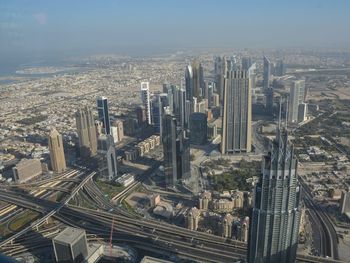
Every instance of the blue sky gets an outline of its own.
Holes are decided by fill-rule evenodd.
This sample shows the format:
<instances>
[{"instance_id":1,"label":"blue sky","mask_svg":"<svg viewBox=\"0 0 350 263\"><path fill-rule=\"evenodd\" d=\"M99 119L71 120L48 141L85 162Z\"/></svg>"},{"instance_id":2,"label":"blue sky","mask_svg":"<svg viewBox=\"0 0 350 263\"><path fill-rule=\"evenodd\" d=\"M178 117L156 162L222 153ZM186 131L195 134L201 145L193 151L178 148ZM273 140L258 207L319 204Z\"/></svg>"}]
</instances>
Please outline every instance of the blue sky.
<instances>
[{"instance_id":1,"label":"blue sky","mask_svg":"<svg viewBox=\"0 0 350 263\"><path fill-rule=\"evenodd\" d=\"M25 56L70 55L76 53L139 53L158 50L211 47L242 48L286 48L303 47L307 48L320 47L350 47L350 41L350 1L342 0L226 0L104 0L0 0L0 55L7 57Z\"/></svg>"}]
</instances>

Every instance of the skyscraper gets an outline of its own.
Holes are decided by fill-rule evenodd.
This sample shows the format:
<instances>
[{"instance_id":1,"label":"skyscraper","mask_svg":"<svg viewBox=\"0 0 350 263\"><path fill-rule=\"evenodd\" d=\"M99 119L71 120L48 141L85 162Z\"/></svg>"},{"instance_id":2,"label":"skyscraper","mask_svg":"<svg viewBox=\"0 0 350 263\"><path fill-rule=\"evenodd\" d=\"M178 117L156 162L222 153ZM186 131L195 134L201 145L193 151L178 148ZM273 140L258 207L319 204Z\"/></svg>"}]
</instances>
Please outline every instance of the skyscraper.
<instances>
[{"instance_id":1,"label":"skyscraper","mask_svg":"<svg viewBox=\"0 0 350 263\"><path fill-rule=\"evenodd\" d=\"M66 164L64 152L63 142L62 137L54 127L49 133L48 142L50 154L51 166L53 171L58 172L62 172L66 170Z\"/></svg>"},{"instance_id":2,"label":"skyscraper","mask_svg":"<svg viewBox=\"0 0 350 263\"><path fill-rule=\"evenodd\" d=\"M98 139L98 152L100 156L100 162L99 167L101 174L105 179L110 181L114 179L117 175L117 168L116 153L114 145L114 140L112 136L112 135L107 134L109 135L101 135Z\"/></svg>"},{"instance_id":3,"label":"skyscraper","mask_svg":"<svg viewBox=\"0 0 350 263\"><path fill-rule=\"evenodd\" d=\"M266 111L270 113L272 113L274 104L274 91L272 87L269 87L265 92L266 103L265 108L266 106Z\"/></svg>"},{"instance_id":4,"label":"skyscraper","mask_svg":"<svg viewBox=\"0 0 350 263\"><path fill-rule=\"evenodd\" d=\"M152 106L152 122L154 126L155 130L155 132L159 134L162 139L163 130L162 132L163 128L162 124L163 122L164 108L168 106L168 98L166 93L159 93L161 94L156 94L153 99Z\"/></svg>"},{"instance_id":5,"label":"skyscraper","mask_svg":"<svg viewBox=\"0 0 350 263\"><path fill-rule=\"evenodd\" d=\"M263 58L263 89L266 90L270 87L271 83L271 63L269 59L265 56Z\"/></svg>"},{"instance_id":6,"label":"skyscraper","mask_svg":"<svg viewBox=\"0 0 350 263\"><path fill-rule=\"evenodd\" d=\"M150 126L151 122L152 124L151 119L151 106L150 95L149 86L149 82L141 82L141 98L142 104L145 108L146 110L146 114L147 122Z\"/></svg>"},{"instance_id":7,"label":"skyscraper","mask_svg":"<svg viewBox=\"0 0 350 263\"><path fill-rule=\"evenodd\" d=\"M223 115L222 124L223 122L221 149L222 154L232 154L242 152L251 152L251 119L252 115L251 94L251 83L248 71L233 70L227 72L225 79L224 92Z\"/></svg>"},{"instance_id":8,"label":"skyscraper","mask_svg":"<svg viewBox=\"0 0 350 263\"><path fill-rule=\"evenodd\" d=\"M216 88L216 92L219 96L219 99L220 103L222 102L223 98L224 82L225 70L225 59L220 57L221 56L218 56L214 58L214 69Z\"/></svg>"},{"instance_id":9,"label":"skyscraper","mask_svg":"<svg viewBox=\"0 0 350 263\"><path fill-rule=\"evenodd\" d=\"M188 100L192 102L193 98L197 98L197 101L200 101L204 94L205 87L204 78L203 68L201 64L198 61L194 60L191 65L186 66L185 75L186 88L187 100Z\"/></svg>"},{"instance_id":10,"label":"skyscraper","mask_svg":"<svg viewBox=\"0 0 350 263\"><path fill-rule=\"evenodd\" d=\"M169 113L164 114L163 121L163 134L162 138L163 144L164 157L165 179L167 187L174 187L176 183L179 179L187 179L190 175L190 156L189 139L185 135L184 131L179 127L177 127L177 122L176 117Z\"/></svg>"},{"instance_id":11,"label":"skyscraper","mask_svg":"<svg viewBox=\"0 0 350 263\"><path fill-rule=\"evenodd\" d=\"M204 113L202 113L197 112L190 115L190 140L191 144L198 145L205 145L207 141L207 115Z\"/></svg>"},{"instance_id":12,"label":"skyscraper","mask_svg":"<svg viewBox=\"0 0 350 263\"><path fill-rule=\"evenodd\" d=\"M252 65L252 61L250 57L243 57L242 60L242 70L248 70Z\"/></svg>"},{"instance_id":13,"label":"skyscraper","mask_svg":"<svg viewBox=\"0 0 350 263\"><path fill-rule=\"evenodd\" d=\"M177 176L176 147L176 118L170 114L165 114L163 124L163 133L162 140L163 144L164 160L165 181L167 187L171 187L175 186L177 180Z\"/></svg>"},{"instance_id":14,"label":"skyscraper","mask_svg":"<svg viewBox=\"0 0 350 263\"><path fill-rule=\"evenodd\" d=\"M298 117L299 105L304 103L305 95L305 81L303 80L296 80L291 83L290 90L288 105L288 122L291 123L297 123L298 121Z\"/></svg>"},{"instance_id":15,"label":"skyscraper","mask_svg":"<svg viewBox=\"0 0 350 263\"><path fill-rule=\"evenodd\" d=\"M288 140L288 134L286 130L282 130L278 127L276 138L271 144L271 151L264 157L262 167L262 174L258 183L255 189L254 204L252 216L252 223L250 229L250 234L248 256L248 263L291 263L295 262L298 239L300 216L300 189L297 178L297 171L298 163L295 157L293 145Z\"/></svg>"},{"instance_id":16,"label":"skyscraper","mask_svg":"<svg viewBox=\"0 0 350 263\"><path fill-rule=\"evenodd\" d=\"M283 76L286 72L286 68L284 63L283 60L278 60L275 68L275 72L276 76Z\"/></svg>"},{"instance_id":17,"label":"skyscraper","mask_svg":"<svg viewBox=\"0 0 350 263\"><path fill-rule=\"evenodd\" d=\"M84 157L92 156L96 155L97 149L97 137L94 119L91 110L87 107L78 110L75 115L76 119L76 123L78 135L80 152L81 156Z\"/></svg>"},{"instance_id":18,"label":"skyscraper","mask_svg":"<svg viewBox=\"0 0 350 263\"><path fill-rule=\"evenodd\" d=\"M110 134L110 120L108 108L108 103L107 98L106 98L102 96L97 98L97 104L98 116L99 122L100 120L103 125L103 133L106 134Z\"/></svg>"}]
</instances>

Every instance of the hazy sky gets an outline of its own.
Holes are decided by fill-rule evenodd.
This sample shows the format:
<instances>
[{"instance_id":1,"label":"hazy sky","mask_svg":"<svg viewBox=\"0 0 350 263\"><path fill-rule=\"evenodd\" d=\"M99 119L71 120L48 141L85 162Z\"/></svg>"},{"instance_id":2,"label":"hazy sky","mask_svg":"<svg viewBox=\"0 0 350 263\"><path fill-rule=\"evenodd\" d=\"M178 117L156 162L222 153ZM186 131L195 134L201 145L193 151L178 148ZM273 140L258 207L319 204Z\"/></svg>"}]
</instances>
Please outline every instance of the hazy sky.
<instances>
[{"instance_id":1,"label":"hazy sky","mask_svg":"<svg viewBox=\"0 0 350 263\"><path fill-rule=\"evenodd\" d=\"M55 56L90 53L138 53L161 50L203 47L254 48L333 47L350 47L350 0L211 0L100 0L0 0L0 54L2 58L15 59L21 56Z\"/></svg>"}]
</instances>

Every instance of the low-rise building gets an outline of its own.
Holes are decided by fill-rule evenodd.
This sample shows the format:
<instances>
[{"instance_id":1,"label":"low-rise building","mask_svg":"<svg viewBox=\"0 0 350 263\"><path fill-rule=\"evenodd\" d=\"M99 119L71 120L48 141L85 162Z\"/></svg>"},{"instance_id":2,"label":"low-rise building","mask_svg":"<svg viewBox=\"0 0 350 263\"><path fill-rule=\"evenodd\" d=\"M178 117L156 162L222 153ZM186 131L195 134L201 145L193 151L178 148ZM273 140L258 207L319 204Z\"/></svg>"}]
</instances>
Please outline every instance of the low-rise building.
<instances>
[{"instance_id":1,"label":"low-rise building","mask_svg":"<svg viewBox=\"0 0 350 263\"><path fill-rule=\"evenodd\" d=\"M134 175L135 174L127 173L125 174L124 174L115 180L116 183L124 186L125 187L126 187L133 183L135 178Z\"/></svg>"}]
</instances>

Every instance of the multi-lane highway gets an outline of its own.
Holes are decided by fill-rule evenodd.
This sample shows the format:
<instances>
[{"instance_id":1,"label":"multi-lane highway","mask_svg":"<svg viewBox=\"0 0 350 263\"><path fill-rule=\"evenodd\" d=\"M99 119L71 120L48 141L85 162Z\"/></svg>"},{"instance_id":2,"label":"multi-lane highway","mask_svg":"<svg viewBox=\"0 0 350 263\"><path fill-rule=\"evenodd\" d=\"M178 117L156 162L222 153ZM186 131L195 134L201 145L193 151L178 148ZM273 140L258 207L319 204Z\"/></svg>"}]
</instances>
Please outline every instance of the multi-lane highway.
<instances>
[{"instance_id":1,"label":"multi-lane highway","mask_svg":"<svg viewBox=\"0 0 350 263\"><path fill-rule=\"evenodd\" d=\"M88 232L107 239L108 237L112 220L115 220L116 227L113 233L113 240L118 241L122 237L130 243L136 244L144 249L152 249L156 248L175 253L182 257L209 262L231 262L236 258L245 258L246 252L246 246L243 242L228 241L227 239L209 234L190 230L172 225L143 219L136 219L117 213L112 213L100 211L79 207L65 205L58 210L53 216L58 220L69 225L85 228ZM50 210L55 210L63 204L44 200L24 194L20 196L16 193L9 191L0 194L1 200L44 213ZM337 262L330 259L304 256L297 256L303 262Z\"/></svg>"}]
</instances>

